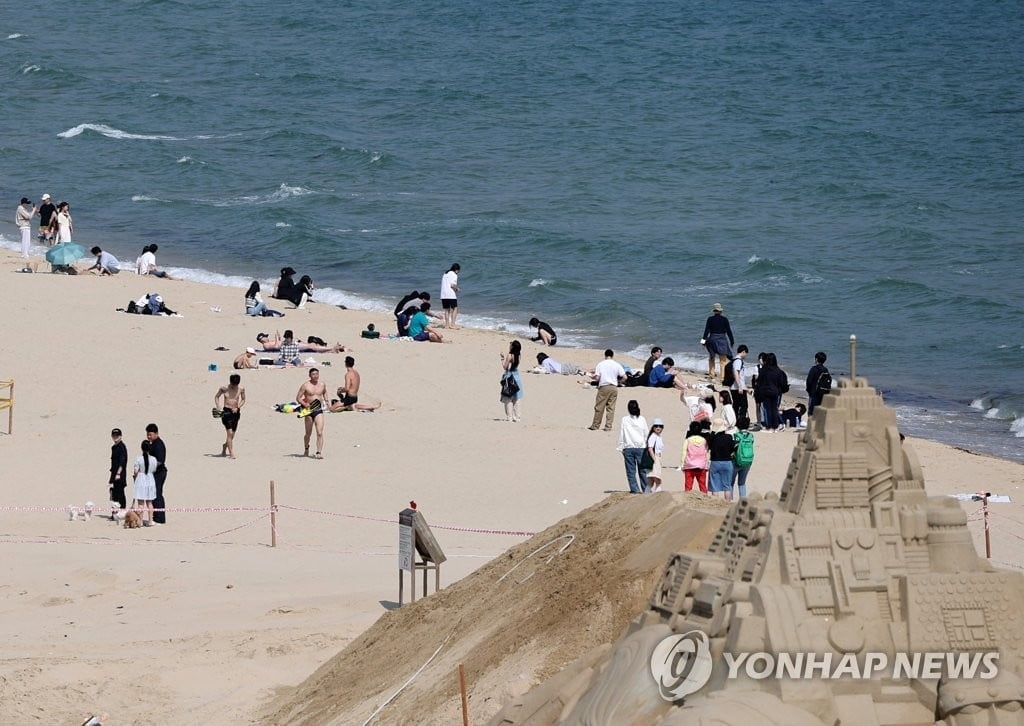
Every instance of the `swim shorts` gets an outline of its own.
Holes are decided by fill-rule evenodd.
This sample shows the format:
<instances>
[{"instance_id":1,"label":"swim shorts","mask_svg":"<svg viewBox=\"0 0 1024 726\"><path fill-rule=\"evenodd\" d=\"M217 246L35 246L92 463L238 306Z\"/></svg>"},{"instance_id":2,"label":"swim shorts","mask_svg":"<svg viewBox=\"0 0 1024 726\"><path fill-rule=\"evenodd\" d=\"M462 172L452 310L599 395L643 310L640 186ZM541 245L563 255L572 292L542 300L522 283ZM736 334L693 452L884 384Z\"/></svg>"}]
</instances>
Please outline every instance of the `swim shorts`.
<instances>
[{"instance_id":1,"label":"swim shorts","mask_svg":"<svg viewBox=\"0 0 1024 726\"><path fill-rule=\"evenodd\" d=\"M442 298L442 308L447 310L448 309L454 309L458 307L458 302L456 298Z\"/></svg>"},{"instance_id":2,"label":"swim shorts","mask_svg":"<svg viewBox=\"0 0 1024 726\"><path fill-rule=\"evenodd\" d=\"M225 429L237 431L238 424L240 419L240 411L238 410L228 408L224 408L220 417Z\"/></svg>"}]
</instances>

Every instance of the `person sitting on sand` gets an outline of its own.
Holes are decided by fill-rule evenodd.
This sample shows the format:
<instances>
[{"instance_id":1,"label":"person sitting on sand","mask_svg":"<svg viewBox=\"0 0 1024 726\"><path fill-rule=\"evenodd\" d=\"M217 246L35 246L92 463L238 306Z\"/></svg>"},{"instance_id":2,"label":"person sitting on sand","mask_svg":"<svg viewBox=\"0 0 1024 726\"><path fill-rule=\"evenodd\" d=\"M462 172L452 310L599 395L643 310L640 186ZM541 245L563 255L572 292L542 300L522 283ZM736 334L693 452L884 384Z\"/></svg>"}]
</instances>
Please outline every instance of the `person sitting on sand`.
<instances>
[{"instance_id":1,"label":"person sitting on sand","mask_svg":"<svg viewBox=\"0 0 1024 726\"><path fill-rule=\"evenodd\" d=\"M233 368L237 370L248 369L257 369L259 365L255 349L251 347L247 347L245 352L236 357L233 362Z\"/></svg>"},{"instance_id":2,"label":"person sitting on sand","mask_svg":"<svg viewBox=\"0 0 1024 726\"><path fill-rule=\"evenodd\" d=\"M295 283L292 277L296 272L293 268L287 266L281 269L281 277L276 285L272 297L276 299L287 300L291 299L295 287Z\"/></svg>"},{"instance_id":3,"label":"person sitting on sand","mask_svg":"<svg viewBox=\"0 0 1024 726\"><path fill-rule=\"evenodd\" d=\"M306 305L313 297L314 284L310 276L305 275L300 278L299 282L293 289L291 295L288 299L294 304L297 309L304 309Z\"/></svg>"},{"instance_id":4,"label":"person sitting on sand","mask_svg":"<svg viewBox=\"0 0 1024 726\"><path fill-rule=\"evenodd\" d=\"M302 361L299 355L299 345L294 342L292 330L286 330L280 346L280 356L276 363L277 365L282 366L289 364L301 367Z\"/></svg>"},{"instance_id":5,"label":"person sitting on sand","mask_svg":"<svg viewBox=\"0 0 1024 726\"><path fill-rule=\"evenodd\" d=\"M651 387L674 388L681 390L685 390L685 383L678 374L678 370L674 368L674 360L670 357L666 357L661 360L652 366L648 379L647 385Z\"/></svg>"},{"instance_id":6,"label":"person sitting on sand","mask_svg":"<svg viewBox=\"0 0 1024 726\"><path fill-rule=\"evenodd\" d=\"M299 352L334 353L344 352L348 349L340 343L332 345L322 345L314 343L308 343L296 342ZM280 352L282 344L282 340L280 334L276 333L273 339L266 333L260 332L256 337L257 342L261 344L262 348L265 352Z\"/></svg>"},{"instance_id":7,"label":"person sitting on sand","mask_svg":"<svg viewBox=\"0 0 1024 726\"><path fill-rule=\"evenodd\" d=\"M104 251L98 246L91 247L91 252L96 258L96 263L88 270L100 275L115 275L119 273L120 269L120 264L116 257L109 253Z\"/></svg>"},{"instance_id":8,"label":"person sitting on sand","mask_svg":"<svg viewBox=\"0 0 1024 726\"><path fill-rule=\"evenodd\" d=\"M424 303L419 311L414 314L409 325L409 335L416 341L427 341L439 343L443 342L443 336L431 327L429 317L430 303Z\"/></svg>"},{"instance_id":9,"label":"person sitting on sand","mask_svg":"<svg viewBox=\"0 0 1024 726\"><path fill-rule=\"evenodd\" d=\"M536 317L532 317L527 325L532 328L537 328L537 336L530 339L536 342L541 342L543 345L552 346L557 343L557 335L553 328L548 323L541 321Z\"/></svg>"},{"instance_id":10,"label":"person sitting on sand","mask_svg":"<svg viewBox=\"0 0 1024 726\"><path fill-rule=\"evenodd\" d=\"M343 385L337 389L338 399L331 399L330 412L355 411L374 411L383 404L379 401L376 405L358 404L358 394L361 383L360 373L355 368L355 359L351 356L346 356L345 361L346 371Z\"/></svg>"},{"instance_id":11,"label":"person sitting on sand","mask_svg":"<svg viewBox=\"0 0 1024 726\"><path fill-rule=\"evenodd\" d=\"M138 275L147 275L167 279L172 279L167 273L158 269L155 254L158 249L158 244L151 244L143 248L143 252L137 260L136 270Z\"/></svg>"},{"instance_id":12,"label":"person sitting on sand","mask_svg":"<svg viewBox=\"0 0 1024 726\"><path fill-rule=\"evenodd\" d=\"M266 304L262 299L259 282L254 280L249 287L245 295L245 308L246 314L251 316L274 317L284 317L284 313L274 310L268 308Z\"/></svg>"},{"instance_id":13,"label":"person sitting on sand","mask_svg":"<svg viewBox=\"0 0 1024 726\"><path fill-rule=\"evenodd\" d=\"M542 352L537 354L536 358L538 366L537 372L566 375L585 375L585 372L577 366L566 363L562 363Z\"/></svg>"}]
</instances>

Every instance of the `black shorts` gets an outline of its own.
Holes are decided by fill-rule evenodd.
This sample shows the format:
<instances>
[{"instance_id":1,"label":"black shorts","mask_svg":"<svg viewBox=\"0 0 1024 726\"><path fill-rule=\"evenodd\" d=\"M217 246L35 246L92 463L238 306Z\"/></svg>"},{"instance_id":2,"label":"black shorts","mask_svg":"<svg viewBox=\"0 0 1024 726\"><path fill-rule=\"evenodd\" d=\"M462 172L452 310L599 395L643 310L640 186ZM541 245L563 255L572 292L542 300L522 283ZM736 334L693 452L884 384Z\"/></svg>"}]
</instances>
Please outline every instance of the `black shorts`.
<instances>
[{"instance_id":1,"label":"black shorts","mask_svg":"<svg viewBox=\"0 0 1024 726\"><path fill-rule=\"evenodd\" d=\"M240 418L240 411L227 408L223 409L220 419L223 425L226 430L235 430L236 432Z\"/></svg>"},{"instance_id":2,"label":"black shorts","mask_svg":"<svg viewBox=\"0 0 1024 726\"><path fill-rule=\"evenodd\" d=\"M346 406L352 406L358 402L358 397L353 395L345 394L343 398L341 399L341 403Z\"/></svg>"},{"instance_id":3,"label":"black shorts","mask_svg":"<svg viewBox=\"0 0 1024 726\"><path fill-rule=\"evenodd\" d=\"M441 298L442 308L446 310L451 309L455 309L458 307L458 303L457 299L451 298Z\"/></svg>"}]
</instances>

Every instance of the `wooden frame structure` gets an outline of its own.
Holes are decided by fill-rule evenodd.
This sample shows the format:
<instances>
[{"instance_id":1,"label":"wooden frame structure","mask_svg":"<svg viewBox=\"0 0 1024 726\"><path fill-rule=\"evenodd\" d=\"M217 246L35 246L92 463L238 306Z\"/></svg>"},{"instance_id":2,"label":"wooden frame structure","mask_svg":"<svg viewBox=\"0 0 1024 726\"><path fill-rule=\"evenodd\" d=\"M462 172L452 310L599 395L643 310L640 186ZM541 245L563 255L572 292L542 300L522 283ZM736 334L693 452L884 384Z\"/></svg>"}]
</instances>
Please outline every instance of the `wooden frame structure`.
<instances>
[{"instance_id":1,"label":"wooden frame structure","mask_svg":"<svg viewBox=\"0 0 1024 726\"><path fill-rule=\"evenodd\" d=\"M399 606L403 605L405 572L410 573L411 595L410 603L416 601L416 574L418 569L423 572L423 596L427 596L428 586L428 571L433 569L435 576L435 592L440 589L440 565L446 558L423 515L415 509L408 508L399 512ZM416 562L416 555L421 559Z\"/></svg>"},{"instance_id":2,"label":"wooden frame structure","mask_svg":"<svg viewBox=\"0 0 1024 726\"><path fill-rule=\"evenodd\" d=\"M9 380L0 380L0 390L6 388L8 392L7 397L0 397L0 411L8 409L8 435L12 434L13 426L14 392L14 379Z\"/></svg>"}]
</instances>

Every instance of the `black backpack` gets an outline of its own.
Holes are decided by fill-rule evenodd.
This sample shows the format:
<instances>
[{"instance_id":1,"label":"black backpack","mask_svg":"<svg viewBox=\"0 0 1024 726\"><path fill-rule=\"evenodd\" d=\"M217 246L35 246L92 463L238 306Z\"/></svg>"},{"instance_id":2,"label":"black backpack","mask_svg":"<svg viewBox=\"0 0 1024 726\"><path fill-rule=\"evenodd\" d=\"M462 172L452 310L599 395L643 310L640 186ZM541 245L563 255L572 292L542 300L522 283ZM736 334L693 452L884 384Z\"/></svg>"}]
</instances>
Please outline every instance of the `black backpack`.
<instances>
[{"instance_id":1,"label":"black backpack","mask_svg":"<svg viewBox=\"0 0 1024 726\"><path fill-rule=\"evenodd\" d=\"M731 359L723 374L723 386L727 388L731 387L736 382L735 377L734 365L735 361L740 359L739 356Z\"/></svg>"},{"instance_id":2,"label":"black backpack","mask_svg":"<svg viewBox=\"0 0 1024 726\"><path fill-rule=\"evenodd\" d=\"M819 375L816 386L816 394L821 396L830 392L832 387L832 378L828 370L824 369Z\"/></svg>"}]
</instances>

